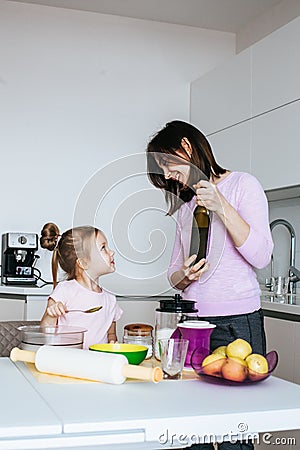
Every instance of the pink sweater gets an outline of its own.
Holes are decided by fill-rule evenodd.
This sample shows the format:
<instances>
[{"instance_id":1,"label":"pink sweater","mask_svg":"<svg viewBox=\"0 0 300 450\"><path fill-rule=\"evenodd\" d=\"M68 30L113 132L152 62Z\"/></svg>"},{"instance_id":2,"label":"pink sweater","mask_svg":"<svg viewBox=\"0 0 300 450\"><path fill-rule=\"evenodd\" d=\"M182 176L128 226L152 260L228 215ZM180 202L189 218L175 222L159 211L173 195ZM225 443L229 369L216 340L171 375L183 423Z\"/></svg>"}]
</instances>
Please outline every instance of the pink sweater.
<instances>
[{"instance_id":1,"label":"pink sweater","mask_svg":"<svg viewBox=\"0 0 300 450\"><path fill-rule=\"evenodd\" d=\"M250 233L244 244L240 247L235 247L222 222L214 212L209 215L211 220L207 259L210 263L210 268L199 280L190 284L182 293L183 298L196 301L199 310L198 314L202 316L221 316L250 313L260 308L260 289L254 268L263 268L269 263L273 248L273 243L269 225L267 200L264 191L256 178L249 174L240 172L232 172L217 185L218 189L227 200L250 226ZM168 273L169 277L173 273L181 268L184 261L189 256L192 216L195 205L195 197L189 202L184 204L178 211L175 243Z\"/></svg>"},{"instance_id":2,"label":"pink sweater","mask_svg":"<svg viewBox=\"0 0 300 450\"><path fill-rule=\"evenodd\" d=\"M84 334L84 344L83 346L86 350L90 345L100 343L108 343L107 332L113 321L117 321L122 316L122 311L116 301L116 297L103 289L101 293L94 292L89 290L80 284L75 280L61 281L55 288L50 296L57 302L60 301L66 305L67 309L80 309L84 310L102 305L102 310L91 314L87 314L80 312L75 312L64 314L58 318L58 325L67 326L81 327L87 330Z\"/></svg>"}]
</instances>

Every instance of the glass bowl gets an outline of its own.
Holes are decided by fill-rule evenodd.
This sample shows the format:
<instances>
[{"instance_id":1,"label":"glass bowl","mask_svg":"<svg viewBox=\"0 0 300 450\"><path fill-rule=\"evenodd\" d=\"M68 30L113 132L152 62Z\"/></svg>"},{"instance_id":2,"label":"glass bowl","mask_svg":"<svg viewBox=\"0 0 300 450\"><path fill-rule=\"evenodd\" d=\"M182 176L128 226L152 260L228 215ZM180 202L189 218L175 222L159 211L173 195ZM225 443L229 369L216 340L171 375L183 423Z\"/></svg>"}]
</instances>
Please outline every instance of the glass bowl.
<instances>
[{"instance_id":1,"label":"glass bowl","mask_svg":"<svg viewBox=\"0 0 300 450\"><path fill-rule=\"evenodd\" d=\"M191 364L196 374L202 379L208 382L216 384L237 385L250 384L265 380L273 373L278 363L278 354L275 350L268 352L265 356L267 360L268 364L268 372L263 374L252 371L250 376L249 371L246 378L242 381L237 381L229 380L225 378L221 375L210 375L203 372L202 362L206 356L210 353L205 349L201 347L197 347L194 351L191 358Z\"/></svg>"},{"instance_id":2,"label":"glass bowl","mask_svg":"<svg viewBox=\"0 0 300 450\"><path fill-rule=\"evenodd\" d=\"M75 348L83 348L84 334L87 330L80 327L58 326L48 327L50 326L30 325L28 326L23 326L17 327L21 334L21 348L25 350L37 351L38 348L43 345L60 346L65 346Z\"/></svg>"},{"instance_id":3,"label":"glass bowl","mask_svg":"<svg viewBox=\"0 0 300 450\"><path fill-rule=\"evenodd\" d=\"M119 343L106 343L102 344L95 344L90 346L88 350L103 352L107 353L122 354L128 359L128 363L136 365L140 364L146 357L148 351L148 347L140 345Z\"/></svg>"}]
</instances>

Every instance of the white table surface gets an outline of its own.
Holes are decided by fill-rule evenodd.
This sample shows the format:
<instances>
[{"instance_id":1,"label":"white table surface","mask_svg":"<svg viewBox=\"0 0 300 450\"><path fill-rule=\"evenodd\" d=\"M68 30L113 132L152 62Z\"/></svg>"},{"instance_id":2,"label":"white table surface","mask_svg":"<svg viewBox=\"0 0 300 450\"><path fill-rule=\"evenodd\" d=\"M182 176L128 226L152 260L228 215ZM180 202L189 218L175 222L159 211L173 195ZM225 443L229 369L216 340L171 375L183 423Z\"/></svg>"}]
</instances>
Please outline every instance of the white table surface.
<instances>
[{"instance_id":1,"label":"white table surface","mask_svg":"<svg viewBox=\"0 0 300 450\"><path fill-rule=\"evenodd\" d=\"M91 445L98 445L94 448L148 449L169 448L169 445L159 446L159 437L169 435L206 435L219 436L238 433L242 424L247 433L253 433L300 429L300 386L272 377L262 382L246 386L229 386L212 384L199 380L164 381L158 384L138 382L128 382L121 385L113 385L97 383L73 384L44 384L37 381L23 363L17 363L11 371L16 374L13 382L18 386L18 399L28 404L32 395L33 400L25 418L21 411L16 414L17 422L13 416L14 407L11 407L10 416L5 419L4 433L9 427L9 422L24 424L24 420L29 424L25 434L30 434L36 414L35 403L40 401L45 415L38 413L39 422L47 421L52 433L58 432L61 423L62 433L59 437L55 436L42 437L31 440L31 447L2 447L8 443L0 439L0 448L49 448L49 442L55 448L76 448L81 445L87 449ZM7 370L4 382L12 385ZM44 445L48 441L48 447L36 447L35 444ZM0 419L6 413L0 409ZM10 362L3 360L1 364L5 366Z\"/></svg>"},{"instance_id":2,"label":"white table surface","mask_svg":"<svg viewBox=\"0 0 300 450\"><path fill-rule=\"evenodd\" d=\"M0 402L0 448L2 448L1 443L2 438L22 436L57 435L61 434L62 430L62 426L61 422L56 415L36 391L14 364L7 358L0 358L1 399Z\"/></svg>"}]
</instances>

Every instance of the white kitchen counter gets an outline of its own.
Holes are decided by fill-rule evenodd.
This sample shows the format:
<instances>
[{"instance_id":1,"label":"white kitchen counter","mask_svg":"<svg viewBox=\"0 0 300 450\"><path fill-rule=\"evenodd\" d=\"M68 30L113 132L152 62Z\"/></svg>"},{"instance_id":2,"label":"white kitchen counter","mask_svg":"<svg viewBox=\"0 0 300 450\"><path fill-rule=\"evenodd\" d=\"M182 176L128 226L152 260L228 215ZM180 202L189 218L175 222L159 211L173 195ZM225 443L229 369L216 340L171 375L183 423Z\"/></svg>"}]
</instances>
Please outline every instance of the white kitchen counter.
<instances>
[{"instance_id":1,"label":"white kitchen counter","mask_svg":"<svg viewBox=\"0 0 300 450\"><path fill-rule=\"evenodd\" d=\"M61 422L56 415L17 368L8 358L0 358L1 388L0 428L0 447L2 450L2 439L15 439L19 436L26 437L26 436L57 435L62 432L62 426Z\"/></svg>"},{"instance_id":2,"label":"white kitchen counter","mask_svg":"<svg viewBox=\"0 0 300 450\"><path fill-rule=\"evenodd\" d=\"M282 318L293 320L298 320L298 315L300 320L300 298L298 294L292 297L293 301L293 304L290 304L290 299L288 298L286 299L286 303L282 303L275 297L270 297L270 292L262 292L261 299L261 306L267 316Z\"/></svg>"},{"instance_id":3,"label":"white kitchen counter","mask_svg":"<svg viewBox=\"0 0 300 450\"><path fill-rule=\"evenodd\" d=\"M243 435L280 430L291 430L300 429L300 386L272 377L262 382L246 386L228 386L211 384L201 380L163 381L157 384L141 382L127 382L121 385L113 385L97 383L67 384L51 384L39 383L23 363L12 364L7 358L0 358L0 367L3 393L1 401L0 418L0 449L66 448L88 448L93 445L105 449L148 449L169 448L170 441L164 441L177 438L182 444L185 436L192 438L202 435L220 436L229 435L234 436L242 430L247 432ZM14 436L11 432L13 426Z\"/></svg>"},{"instance_id":4,"label":"white kitchen counter","mask_svg":"<svg viewBox=\"0 0 300 450\"><path fill-rule=\"evenodd\" d=\"M41 288L37 287L30 286L26 287L27 286L12 286L0 285L0 295L5 296L7 295L12 296L47 296L52 292L53 286L51 285L46 285Z\"/></svg>"}]
</instances>

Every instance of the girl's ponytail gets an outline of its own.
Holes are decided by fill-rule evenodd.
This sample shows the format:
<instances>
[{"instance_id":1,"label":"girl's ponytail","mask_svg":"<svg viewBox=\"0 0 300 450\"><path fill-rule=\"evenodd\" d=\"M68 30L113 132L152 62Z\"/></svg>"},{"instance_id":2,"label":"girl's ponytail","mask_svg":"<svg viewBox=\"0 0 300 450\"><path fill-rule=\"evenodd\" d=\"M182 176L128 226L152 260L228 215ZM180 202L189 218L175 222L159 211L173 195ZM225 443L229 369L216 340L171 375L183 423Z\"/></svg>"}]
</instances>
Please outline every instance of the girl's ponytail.
<instances>
[{"instance_id":1,"label":"girl's ponytail","mask_svg":"<svg viewBox=\"0 0 300 450\"><path fill-rule=\"evenodd\" d=\"M45 224L41 232L40 243L41 247L53 252L52 261L51 266L52 264L52 270L53 286L55 287L57 284L58 262L57 254L60 235L59 227L55 224L50 222Z\"/></svg>"}]
</instances>

